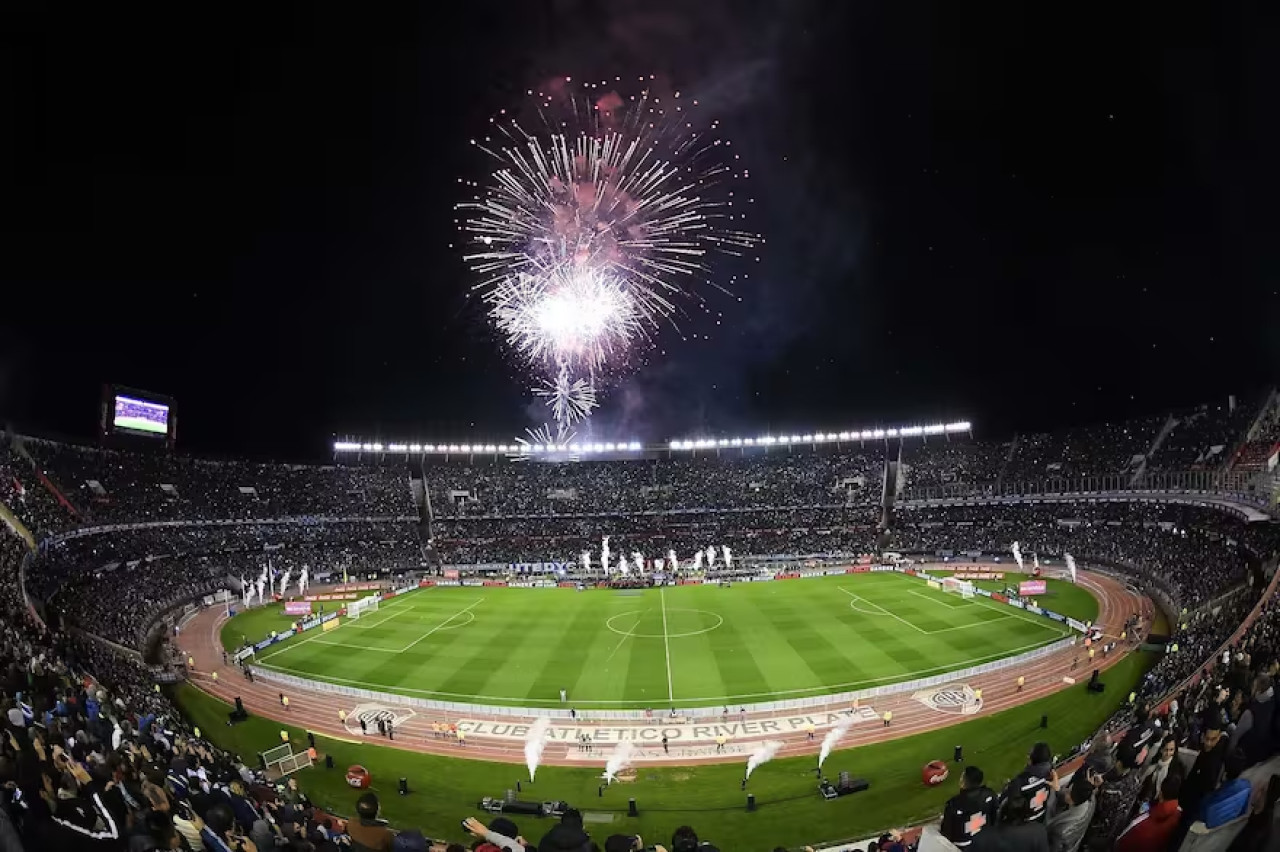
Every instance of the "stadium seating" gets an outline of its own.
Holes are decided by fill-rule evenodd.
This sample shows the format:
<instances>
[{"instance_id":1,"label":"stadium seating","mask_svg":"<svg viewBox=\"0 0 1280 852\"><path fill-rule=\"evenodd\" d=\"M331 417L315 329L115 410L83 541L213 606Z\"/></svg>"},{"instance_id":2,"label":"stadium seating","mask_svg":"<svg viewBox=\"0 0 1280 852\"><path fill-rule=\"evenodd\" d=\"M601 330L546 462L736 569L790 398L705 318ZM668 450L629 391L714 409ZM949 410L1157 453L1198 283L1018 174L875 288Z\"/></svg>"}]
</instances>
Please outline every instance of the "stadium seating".
<instances>
[{"instance_id":1,"label":"stadium seating","mask_svg":"<svg viewBox=\"0 0 1280 852\"><path fill-rule=\"evenodd\" d=\"M209 784L260 781L252 770L197 738L154 685L158 669L101 642L46 631L31 615L18 587L22 564L29 590L76 623L120 645L143 649L154 617L173 606L228 586L231 578L258 573L267 557L278 568L310 567L318 578L353 564L375 571L433 570L442 565L558 560L571 565L609 534L617 552L686 555L711 543L729 546L737 556L869 553L882 543L879 504L885 467L898 448L866 445L557 464L514 463L502 458L430 459L422 466L433 541L419 541L420 508L413 497L414 466L386 457L322 466L265 464L137 454L6 435L0 442L0 504L38 551L0 527L0 668L21 676L32 713L95 745L108 762L123 769L128 796L94 801L92 781L68 783L65 801L158 835L179 825L153 813L176 792L162 779L149 779L131 743L204 772ZM1164 723L1186 747L1199 747L1198 710L1225 712L1238 721L1252 677L1280 660L1280 606L1259 599L1258 570L1280 547L1275 523L1251 523L1216 506L1172 502L1100 502L1084 497L1075 502L1041 503L988 500L986 505L935 505L901 500L888 544L899 551L945 558L975 551L1006 555L1012 540L1048 562L1069 551L1085 564L1104 564L1167 594L1186 614L1174 625L1170 649L1138 688L1138 704L1177 695L1179 712L1162 703ZM1240 404L1134 421L989 443L961 440L907 443L901 449L906 489L961 485L978 495L1002 493L993 484L1076 477L1127 477L1138 471L1257 464L1243 434L1258 418L1258 405ZM45 811L11 814L27 848L68 848L68 828ZM1230 649L1228 664L1205 670L1246 618L1259 615ZM280 793L263 792L279 834L286 824ZM1274 443L1275 420L1261 420L1255 441ZM1120 731L1133 717L1127 707L1103 731ZM0 764L20 758L10 743L0 741ZM456 827L431 826L431 837L458 833ZM206 809L206 821L217 829L220 815ZM321 815L307 810L308 831Z\"/></svg>"}]
</instances>

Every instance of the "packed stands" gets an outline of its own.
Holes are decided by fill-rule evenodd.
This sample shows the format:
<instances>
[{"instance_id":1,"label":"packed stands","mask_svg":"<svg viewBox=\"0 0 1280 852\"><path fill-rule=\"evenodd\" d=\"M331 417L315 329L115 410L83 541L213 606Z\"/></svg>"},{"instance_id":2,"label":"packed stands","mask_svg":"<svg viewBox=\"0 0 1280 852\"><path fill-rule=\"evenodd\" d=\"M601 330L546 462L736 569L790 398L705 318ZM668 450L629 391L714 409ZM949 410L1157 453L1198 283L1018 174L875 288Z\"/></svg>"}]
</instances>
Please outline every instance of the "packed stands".
<instances>
[{"instance_id":1,"label":"packed stands","mask_svg":"<svg viewBox=\"0 0 1280 852\"><path fill-rule=\"evenodd\" d=\"M1229 455L1243 436L1243 432L1252 422L1258 413L1259 407L1257 399L1251 404L1236 401L1234 396L1230 401L1202 406L1190 411L1175 413L1175 424L1148 462L1149 468L1155 470L1188 470L1198 468L1221 467L1229 461Z\"/></svg>"},{"instance_id":2,"label":"packed stands","mask_svg":"<svg viewBox=\"0 0 1280 852\"><path fill-rule=\"evenodd\" d=\"M0 767L23 766L24 805L7 795L0 803L0 849L9 823L24 849L151 850L200 834L191 813L225 844L233 830L265 848L325 848L348 830L311 808L300 792L269 788L257 772L196 736L155 686L156 670L117 649L71 632L51 633L32 617L19 590L23 563L27 587L74 623L119 645L142 649L155 615L271 565L333 573L351 565L369 571L431 570L452 564L562 561L571 566L609 534L616 552L659 557L674 549L683 562L694 549L727 545L745 565L754 557L870 552L885 545L909 553L962 559L970 552L1007 555L1012 541L1049 562L1067 552L1167 593L1179 611L1168 652L1136 690L1181 745L1196 751L1213 725L1228 726L1227 744L1246 748L1251 764L1272 757L1280 742L1248 735L1280 668L1280 608L1271 600L1216 668L1189 684L1257 606L1263 568L1280 546L1276 523L1252 523L1214 506L1155 501L1034 503L990 498L982 506L900 502L889 531L880 528L885 463L897 458L897 447L863 445L545 464L496 458L431 459L423 466L434 561L425 565L409 466L397 463L308 466L205 461L10 438L0 441L0 501L41 546L32 554L20 538L0 527L0 668L10 736L0 737ZM1162 470L1221 463L1258 414L1206 408L1179 420L1148 459L1166 418L1020 438L1013 443L944 440L904 444L901 449L906 484L929 487L962 484L981 495L985 483L1129 474L1145 462ZM1124 744L1102 743L1097 789L1071 787L1071 795L1106 797L1108 813L1091 821L1086 848L1112 849L1145 794L1127 787ZM82 771L71 772L52 746L68 739ZM433 836L461 836L457 827L423 826ZM1132 706L1110 726L1118 731L1134 722ZM1201 800L1215 793L1217 777L1197 792ZM1259 440L1268 440L1276 423L1264 419ZM355 807L372 822L378 806ZM488 843L514 848L495 835Z\"/></svg>"},{"instance_id":3,"label":"packed stands","mask_svg":"<svg viewBox=\"0 0 1280 852\"><path fill-rule=\"evenodd\" d=\"M1046 433L1020 435L1008 464L1003 474L1006 481L1020 482L1069 477L1132 475L1138 468L1151 447L1164 420L1162 416L1119 423L1064 429Z\"/></svg>"}]
</instances>

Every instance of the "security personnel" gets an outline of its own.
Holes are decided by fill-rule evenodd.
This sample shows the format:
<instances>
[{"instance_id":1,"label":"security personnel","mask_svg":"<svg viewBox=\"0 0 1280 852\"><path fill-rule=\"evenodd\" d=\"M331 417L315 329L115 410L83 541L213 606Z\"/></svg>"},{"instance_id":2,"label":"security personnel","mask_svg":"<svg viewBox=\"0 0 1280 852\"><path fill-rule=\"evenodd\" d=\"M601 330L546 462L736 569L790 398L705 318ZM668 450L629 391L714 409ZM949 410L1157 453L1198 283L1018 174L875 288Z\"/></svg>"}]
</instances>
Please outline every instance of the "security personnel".
<instances>
[{"instance_id":1,"label":"security personnel","mask_svg":"<svg viewBox=\"0 0 1280 852\"><path fill-rule=\"evenodd\" d=\"M998 801L995 792L984 785L984 775L980 768L970 765L965 768L960 780L960 792L945 803L940 832L958 848L968 848L976 834L989 824L995 824Z\"/></svg>"},{"instance_id":2,"label":"security personnel","mask_svg":"<svg viewBox=\"0 0 1280 852\"><path fill-rule=\"evenodd\" d=\"M1047 743L1037 742L1029 754L1028 765L1008 783L1001 797L1002 802L1019 793L1028 803L1030 813L1028 821L1035 822L1047 822L1050 798L1058 786L1057 777L1052 765L1052 751Z\"/></svg>"}]
</instances>

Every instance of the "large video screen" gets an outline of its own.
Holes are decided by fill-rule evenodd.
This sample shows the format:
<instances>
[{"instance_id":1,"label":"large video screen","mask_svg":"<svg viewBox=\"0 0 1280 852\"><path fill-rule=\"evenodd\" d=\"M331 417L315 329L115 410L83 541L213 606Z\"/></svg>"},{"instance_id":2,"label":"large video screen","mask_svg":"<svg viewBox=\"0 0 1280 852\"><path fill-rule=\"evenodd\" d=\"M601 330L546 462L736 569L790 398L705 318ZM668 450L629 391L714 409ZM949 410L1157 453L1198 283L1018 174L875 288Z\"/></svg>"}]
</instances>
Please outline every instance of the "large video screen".
<instances>
[{"instance_id":1,"label":"large video screen","mask_svg":"<svg viewBox=\"0 0 1280 852\"><path fill-rule=\"evenodd\" d=\"M164 437L168 435L170 410L168 405L118 394L114 397L113 429Z\"/></svg>"}]
</instances>

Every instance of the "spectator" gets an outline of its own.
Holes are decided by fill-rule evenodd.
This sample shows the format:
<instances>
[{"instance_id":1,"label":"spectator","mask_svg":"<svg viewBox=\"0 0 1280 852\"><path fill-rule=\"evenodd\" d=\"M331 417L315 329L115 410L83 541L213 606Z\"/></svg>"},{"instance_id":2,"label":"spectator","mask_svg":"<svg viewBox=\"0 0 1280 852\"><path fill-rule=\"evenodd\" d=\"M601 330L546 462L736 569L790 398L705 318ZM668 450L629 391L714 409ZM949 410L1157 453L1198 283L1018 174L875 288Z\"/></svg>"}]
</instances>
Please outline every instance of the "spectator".
<instances>
[{"instance_id":1,"label":"spectator","mask_svg":"<svg viewBox=\"0 0 1280 852\"><path fill-rule=\"evenodd\" d=\"M1127 823L1137 797L1142 776L1137 769L1137 755L1130 746L1123 744L1116 750L1114 767L1103 777L1103 782L1097 792L1097 807L1085 838L1084 847L1092 852L1109 852L1117 836Z\"/></svg>"},{"instance_id":2,"label":"spectator","mask_svg":"<svg viewBox=\"0 0 1280 852\"><path fill-rule=\"evenodd\" d=\"M1048 825L1052 848L1060 852L1072 852L1080 846L1095 810L1094 790L1102 783L1102 776L1085 763L1073 775L1070 784L1061 791L1058 802Z\"/></svg>"},{"instance_id":3,"label":"spectator","mask_svg":"<svg viewBox=\"0 0 1280 852\"><path fill-rule=\"evenodd\" d=\"M1224 762L1224 780L1218 789L1206 796L1201 804L1198 816L1205 823L1206 827L1212 829L1238 818L1248 813L1252 789L1250 783L1240 776L1248 764L1246 754L1238 749L1229 753Z\"/></svg>"},{"instance_id":4,"label":"spectator","mask_svg":"<svg viewBox=\"0 0 1280 852\"><path fill-rule=\"evenodd\" d=\"M1228 749L1233 752L1238 748L1243 750L1249 764L1260 762L1271 755L1274 743L1273 730L1275 702L1271 677L1263 672L1254 679L1250 701L1231 734Z\"/></svg>"},{"instance_id":5,"label":"spectator","mask_svg":"<svg viewBox=\"0 0 1280 852\"><path fill-rule=\"evenodd\" d=\"M356 809L358 818L347 826L353 852L390 852L394 834L385 820L379 818L380 805L377 796L371 792L367 792L358 797Z\"/></svg>"},{"instance_id":6,"label":"spectator","mask_svg":"<svg viewBox=\"0 0 1280 852\"><path fill-rule=\"evenodd\" d=\"M1147 852L1167 849L1179 825L1181 812L1177 798L1182 781L1181 776L1174 774L1167 774L1161 783L1156 801L1131 821L1121 834L1116 845L1116 852Z\"/></svg>"},{"instance_id":7,"label":"spectator","mask_svg":"<svg viewBox=\"0 0 1280 852\"><path fill-rule=\"evenodd\" d=\"M537 846L539 852L588 852L591 845L590 836L584 831L582 815L578 810L570 808L562 816L560 822L545 834Z\"/></svg>"},{"instance_id":8,"label":"spectator","mask_svg":"<svg viewBox=\"0 0 1280 852\"><path fill-rule=\"evenodd\" d=\"M965 768L960 781L960 792L947 801L944 807L940 833L960 849L969 846L975 836L989 823L994 823L998 804L995 793L983 784L984 778L982 770L976 766L970 765Z\"/></svg>"},{"instance_id":9,"label":"spectator","mask_svg":"<svg viewBox=\"0 0 1280 852\"><path fill-rule=\"evenodd\" d=\"M973 852L1050 852L1049 835L1043 818L1037 819L1029 797L1018 787L1007 797L1002 805L998 824L979 833L968 848Z\"/></svg>"},{"instance_id":10,"label":"spectator","mask_svg":"<svg viewBox=\"0 0 1280 852\"><path fill-rule=\"evenodd\" d=\"M1020 794L1027 809L1026 819L1035 822L1046 822L1052 795L1058 788L1058 777L1052 765L1052 751L1047 743L1037 742L1030 752L1028 764L1020 773L1008 782L1002 794L1001 801L1007 801L1013 798L1015 794Z\"/></svg>"}]
</instances>

